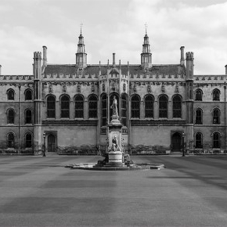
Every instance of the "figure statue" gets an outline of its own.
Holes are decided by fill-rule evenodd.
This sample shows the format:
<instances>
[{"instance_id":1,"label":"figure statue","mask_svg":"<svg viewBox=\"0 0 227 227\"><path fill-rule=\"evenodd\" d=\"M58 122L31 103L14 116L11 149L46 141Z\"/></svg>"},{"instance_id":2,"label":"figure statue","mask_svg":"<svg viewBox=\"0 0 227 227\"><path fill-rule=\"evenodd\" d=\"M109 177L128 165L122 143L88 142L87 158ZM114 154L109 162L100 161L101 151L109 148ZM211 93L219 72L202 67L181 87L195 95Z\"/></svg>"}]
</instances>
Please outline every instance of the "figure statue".
<instances>
[{"instance_id":1,"label":"figure statue","mask_svg":"<svg viewBox=\"0 0 227 227\"><path fill-rule=\"evenodd\" d=\"M117 100L115 96L113 98L113 102L111 106L112 110L113 108L113 112L112 116L114 116L114 115L118 117L118 113L117 104Z\"/></svg>"},{"instance_id":2,"label":"figure statue","mask_svg":"<svg viewBox=\"0 0 227 227\"><path fill-rule=\"evenodd\" d=\"M118 148L118 142L116 136L117 135L115 135L112 140L112 150L114 151L118 150L119 146Z\"/></svg>"}]
</instances>

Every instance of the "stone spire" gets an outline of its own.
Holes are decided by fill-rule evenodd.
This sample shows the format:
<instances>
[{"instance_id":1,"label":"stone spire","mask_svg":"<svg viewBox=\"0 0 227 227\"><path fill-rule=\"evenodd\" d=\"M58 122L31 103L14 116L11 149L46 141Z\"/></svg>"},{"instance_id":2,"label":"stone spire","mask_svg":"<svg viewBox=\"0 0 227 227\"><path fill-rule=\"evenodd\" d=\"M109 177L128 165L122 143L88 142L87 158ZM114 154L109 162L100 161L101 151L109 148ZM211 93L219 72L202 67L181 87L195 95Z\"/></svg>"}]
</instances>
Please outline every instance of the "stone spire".
<instances>
[{"instance_id":1,"label":"stone spire","mask_svg":"<svg viewBox=\"0 0 227 227\"><path fill-rule=\"evenodd\" d=\"M152 55L150 51L149 36L148 38L147 31L147 25L145 25L145 31L144 42L142 46L141 61L141 66L144 68L148 68L152 66Z\"/></svg>"},{"instance_id":2,"label":"stone spire","mask_svg":"<svg viewBox=\"0 0 227 227\"><path fill-rule=\"evenodd\" d=\"M76 65L80 68L85 68L87 65L87 54L85 53L85 49L84 38L82 34L82 25L81 23L80 34L79 39L77 47L76 60Z\"/></svg>"}]
</instances>

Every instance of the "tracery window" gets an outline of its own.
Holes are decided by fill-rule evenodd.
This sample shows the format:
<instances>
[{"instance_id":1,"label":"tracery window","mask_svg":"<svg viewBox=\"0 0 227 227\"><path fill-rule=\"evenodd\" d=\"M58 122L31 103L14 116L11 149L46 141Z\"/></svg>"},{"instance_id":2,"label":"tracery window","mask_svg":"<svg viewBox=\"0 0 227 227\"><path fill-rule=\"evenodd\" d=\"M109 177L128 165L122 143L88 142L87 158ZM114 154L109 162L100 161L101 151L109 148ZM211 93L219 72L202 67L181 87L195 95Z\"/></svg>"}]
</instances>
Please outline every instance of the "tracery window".
<instances>
[{"instance_id":1,"label":"tracery window","mask_svg":"<svg viewBox=\"0 0 227 227\"><path fill-rule=\"evenodd\" d=\"M69 118L69 113L70 101L68 96L66 95L65 95L61 97L61 118Z\"/></svg>"},{"instance_id":2,"label":"tracery window","mask_svg":"<svg viewBox=\"0 0 227 227\"><path fill-rule=\"evenodd\" d=\"M219 89L214 89L213 92L213 101L220 101L220 93Z\"/></svg>"},{"instance_id":3,"label":"tracery window","mask_svg":"<svg viewBox=\"0 0 227 227\"><path fill-rule=\"evenodd\" d=\"M77 95L75 98L75 118L84 118L84 100L82 96L81 95Z\"/></svg>"},{"instance_id":4,"label":"tracery window","mask_svg":"<svg viewBox=\"0 0 227 227\"><path fill-rule=\"evenodd\" d=\"M32 91L29 89L28 88L25 92L25 100L32 100Z\"/></svg>"},{"instance_id":5,"label":"tracery window","mask_svg":"<svg viewBox=\"0 0 227 227\"><path fill-rule=\"evenodd\" d=\"M220 124L220 110L216 108L216 109L213 110L213 124Z\"/></svg>"},{"instance_id":6,"label":"tracery window","mask_svg":"<svg viewBox=\"0 0 227 227\"><path fill-rule=\"evenodd\" d=\"M196 111L196 115L195 124L202 124L203 123L202 114L202 110L201 109L197 109Z\"/></svg>"},{"instance_id":7,"label":"tracery window","mask_svg":"<svg viewBox=\"0 0 227 227\"><path fill-rule=\"evenodd\" d=\"M131 117L134 118L140 118L140 99L138 95L134 95L131 99Z\"/></svg>"},{"instance_id":8,"label":"tracery window","mask_svg":"<svg viewBox=\"0 0 227 227\"><path fill-rule=\"evenodd\" d=\"M168 118L168 99L165 95L161 95L159 99L159 118Z\"/></svg>"},{"instance_id":9,"label":"tracery window","mask_svg":"<svg viewBox=\"0 0 227 227\"><path fill-rule=\"evenodd\" d=\"M182 101L180 96L178 95L174 97L173 100L173 118L181 118L182 116L181 117L182 113Z\"/></svg>"},{"instance_id":10,"label":"tracery window","mask_svg":"<svg viewBox=\"0 0 227 227\"><path fill-rule=\"evenodd\" d=\"M145 118L153 118L154 116L154 99L151 95L147 95L145 99Z\"/></svg>"},{"instance_id":11,"label":"tracery window","mask_svg":"<svg viewBox=\"0 0 227 227\"><path fill-rule=\"evenodd\" d=\"M220 134L217 132L216 131L213 135L213 148L220 148Z\"/></svg>"},{"instance_id":12,"label":"tracery window","mask_svg":"<svg viewBox=\"0 0 227 227\"><path fill-rule=\"evenodd\" d=\"M25 124L31 124L32 122L32 114L31 109L30 111L29 109L25 111Z\"/></svg>"},{"instance_id":13,"label":"tracery window","mask_svg":"<svg viewBox=\"0 0 227 227\"><path fill-rule=\"evenodd\" d=\"M123 94L121 100L121 122L125 127L127 123L126 118L127 120L127 98L125 94Z\"/></svg>"},{"instance_id":14,"label":"tracery window","mask_svg":"<svg viewBox=\"0 0 227 227\"><path fill-rule=\"evenodd\" d=\"M195 100L198 101L202 101L202 90L201 89L197 89L196 91Z\"/></svg>"},{"instance_id":15,"label":"tracery window","mask_svg":"<svg viewBox=\"0 0 227 227\"><path fill-rule=\"evenodd\" d=\"M7 99L10 100L14 100L14 95L15 93L13 89L8 89L7 94Z\"/></svg>"},{"instance_id":16,"label":"tracery window","mask_svg":"<svg viewBox=\"0 0 227 227\"><path fill-rule=\"evenodd\" d=\"M27 148L31 148L32 146L32 137L30 133L27 133L25 137L25 147Z\"/></svg>"},{"instance_id":17,"label":"tracery window","mask_svg":"<svg viewBox=\"0 0 227 227\"><path fill-rule=\"evenodd\" d=\"M203 134L199 132L197 133L196 134L196 142L195 147L198 148L202 148L203 146L202 135Z\"/></svg>"},{"instance_id":18,"label":"tracery window","mask_svg":"<svg viewBox=\"0 0 227 227\"><path fill-rule=\"evenodd\" d=\"M95 95L91 95L89 98L89 118L97 118L97 97Z\"/></svg>"},{"instance_id":19,"label":"tracery window","mask_svg":"<svg viewBox=\"0 0 227 227\"><path fill-rule=\"evenodd\" d=\"M56 113L55 108L55 97L51 95L52 96L48 96L47 101L47 118L55 118L55 111Z\"/></svg>"},{"instance_id":20,"label":"tracery window","mask_svg":"<svg viewBox=\"0 0 227 227\"><path fill-rule=\"evenodd\" d=\"M14 124L15 118L15 113L13 109L9 109L7 112L7 124Z\"/></svg>"},{"instance_id":21,"label":"tracery window","mask_svg":"<svg viewBox=\"0 0 227 227\"><path fill-rule=\"evenodd\" d=\"M101 101L102 107L102 118L101 125L103 126L107 125L107 95L105 94L103 94L101 98L103 100Z\"/></svg>"},{"instance_id":22,"label":"tracery window","mask_svg":"<svg viewBox=\"0 0 227 227\"><path fill-rule=\"evenodd\" d=\"M14 148L15 146L15 138L13 133L9 133L7 137L7 147L10 148Z\"/></svg>"}]
</instances>

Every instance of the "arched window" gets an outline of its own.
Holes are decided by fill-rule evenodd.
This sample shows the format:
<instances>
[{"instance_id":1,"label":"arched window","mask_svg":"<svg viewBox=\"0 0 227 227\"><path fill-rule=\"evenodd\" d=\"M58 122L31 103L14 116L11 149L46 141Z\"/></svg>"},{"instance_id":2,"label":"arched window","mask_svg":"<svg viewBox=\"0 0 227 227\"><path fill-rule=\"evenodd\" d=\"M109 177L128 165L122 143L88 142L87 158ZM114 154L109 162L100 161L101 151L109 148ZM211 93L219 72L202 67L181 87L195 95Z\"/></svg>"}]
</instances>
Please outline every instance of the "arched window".
<instances>
[{"instance_id":1,"label":"arched window","mask_svg":"<svg viewBox=\"0 0 227 227\"><path fill-rule=\"evenodd\" d=\"M121 123L125 126L127 126L127 120L126 122L127 116L127 98L125 94L123 94L121 98Z\"/></svg>"},{"instance_id":2,"label":"arched window","mask_svg":"<svg viewBox=\"0 0 227 227\"><path fill-rule=\"evenodd\" d=\"M107 95L105 94L103 94L101 98L102 99L101 103L102 107L102 118L101 125L103 126L107 125Z\"/></svg>"},{"instance_id":3,"label":"arched window","mask_svg":"<svg viewBox=\"0 0 227 227\"><path fill-rule=\"evenodd\" d=\"M69 111L70 101L68 96L65 95L61 97L61 118L69 118Z\"/></svg>"},{"instance_id":4,"label":"arched window","mask_svg":"<svg viewBox=\"0 0 227 227\"><path fill-rule=\"evenodd\" d=\"M220 93L219 89L214 89L213 92L213 101L220 101Z\"/></svg>"},{"instance_id":5,"label":"arched window","mask_svg":"<svg viewBox=\"0 0 227 227\"><path fill-rule=\"evenodd\" d=\"M213 110L213 124L220 124L220 110L216 108L216 109Z\"/></svg>"},{"instance_id":6,"label":"arched window","mask_svg":"<svg viewBox=\"0 0 227 227\"><path fill-rule=\"evenodd\" d=\"M213 135L213 148L220 148L220 134L217 132L216 131Z\"/></svg>"},{"instance_id":7,"label":"arched window","mask_svg":"<svg viewBox=\"0 0 227 227\"><path fill-rule=\"evenodd\" d=\"M25 111L25 124L31 124L32 122L32 114L31 109L30 111L29 109Z\"/></svg>"},{"instance_id":8,"label":"arched window","mask_svg":"<svg viewBox=\"0 0 227 227\"><path fill-rule=\"evenodd\" d=\"M202 101L202 90L198 89L196 91L195 100L198 101Z\"/></svg>"},{"instance_id":9,"label":"arched window","mask_svg":"<svg viewBox=\"0 0 227 227\"><path fill-rule=\"evenodd\" d=\"M84 100L82 96L81 95L77 95L75 98L75 118L83 118L84 116Z\"/></svg>"},{"instance_id":10,"label":"arched window","mask_svg":"<svg viewBox=\"0 0 227 227\"><path fill-rule=\"evenodd\" d=\"M196 142L195 147L198 148L202 148L203 146L202 135L203 134L199 132L197 133L196 134Z\"/></svg>"},{"instance_id":11,"label":"arched window","mask_svg":"<svg viewBox=\"0 0 227 227\"><path fill-rule=\"evenodd\" d=\"M147 95L149 96L146 96L145 101L145 118L152 118L155 116L153 115L154 109L154 99L151 95Z\"/></svg>"},{"instance_id":12,"label":"arched window","mask_svg":"<svg viewBox=\"0 0 227 227\"><path fill-rule=\"evenodd\" d=\"M201 109L197 109L196 112L195 124L203 124L202 114L202 110Z\"/></svg>"},{"instance_id":13,"label":"arched window","mask_svg":"<svg viewBox=\"0 0 227 227\"><path fill-rule=\"evenodd\" d=\"M168 118L168 100L166 96L165 95L161 95L163 96L160 96L159 101L159 118Z\"/></svg>"},{"instance_id":14,"label":"arched window","mask_svg":"<svg viewBox=\"0 0 227 227\"><path fill-rule=\"evenodd\" d=\"M25 147L27 148L31 148L32 146L32 137L30 133L27 133L25 137Z\"/></svg>"},{"instance_id":15,"label":"arched window","mask_svg":"<svg viewBox=\"0 0 227 227\"><path fill-rule=\"evenodd\" d=\"M97 118L97 97L95 95L91 95L89 98L89 118Z\"/></svg>"},{"instance_id":16,"label":"arched window","mask_svg":"<svg viewBox=\"0 0 227 227\"><path fill-rule=\"evenodd\" d=\"M32 100L32 91L29 89L28 88L25 92L25 100Z\"/></svg>"},{"instance_id":17,"label":"arched window","mask_svg":"<svg viewBox=\"0 0 227 227\"><path fill-rule=\"evenodd\" d=\"M47 118L55 118L55 97L53 96L49 96L47 99Z\"/></svg>"},{"instance_id":18,"label":"arched window","mask_svg":"<svg viewBox=\"0 0 227 227\"><path fill-rule=\"evenodd\" d=\"M14 100L14 95L15 93L13 89L8 89L7 92L7 99L10 100Z\"/></svg>"},{"instance_id":19,"label":"arched window","mask_svg":"<svg viewBox=\"0 0 227 227\"><path fill-rule=\"evenodd\" d=\"M7 112L7 124L14 124L15 118L15 113L13 109L9 109Z\"/></svg>"},{"instance_id":20,"label":"arched window","mask_svg":"<svg viewBox=\"0 0 227 227\"><path fill-rule=\"evenodd\" d=\"M178 95L174 97L173 100L173 118L181 118L182 110L182 101L180 96Z\"/></svg>"},{"instance_id":21,"label":"arched window","mask_svg":"<svg viewBox=\"0 0 227 227\"><path fill-rule=\"evenodd\" d=\"M7 147L10 148L14 148L15 146L15 141L14 134L13 133L9 133L7 137Z\"/></svg>"},{"instance_id":22,"label":"arched window","mask_svg":"<svg viewBox=\"0 0 227 227\"><path fill-rule=\"evenodd\" d=\"M138 95L134 95L131 99L131 117L134 118L140 118L140 99Z\"/></svg>"}]
</instances>

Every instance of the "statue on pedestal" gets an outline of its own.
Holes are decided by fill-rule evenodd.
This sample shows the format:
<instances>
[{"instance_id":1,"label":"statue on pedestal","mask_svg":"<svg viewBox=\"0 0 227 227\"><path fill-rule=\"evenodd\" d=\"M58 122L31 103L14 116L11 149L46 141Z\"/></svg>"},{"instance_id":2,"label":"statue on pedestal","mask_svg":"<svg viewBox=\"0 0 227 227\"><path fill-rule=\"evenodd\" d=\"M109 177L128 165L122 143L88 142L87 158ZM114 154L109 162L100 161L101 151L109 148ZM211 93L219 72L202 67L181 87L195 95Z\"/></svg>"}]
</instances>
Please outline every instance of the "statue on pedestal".
<instances>
[{"instance_id":1,"label":"statue on pedestal","mask_svg":"<svg viewBox=\"0 0 227 227\"><path fill-rule=\"evenodd\" d=\"M115 96L113 98L113 102L111 106L111 107L113 111L112 117L113 116L114 116L118 118L118 113L117 100Z\"/></svg>"},{"instance_id":2,"label":"statue on pedestal","mask_svg":"<svg viewBox=\"0 0 227 227\"><path fill-rule=\"evenodd\" d=\"M118 142L116 136L114 136L112 140L112 145L111 149L112 151L116 151L119 150Z\"/></svg>"}]
</instances>

